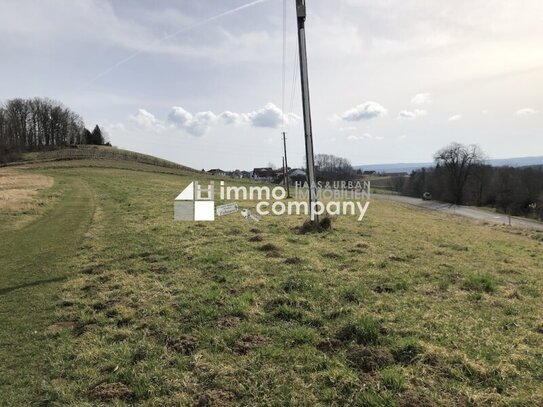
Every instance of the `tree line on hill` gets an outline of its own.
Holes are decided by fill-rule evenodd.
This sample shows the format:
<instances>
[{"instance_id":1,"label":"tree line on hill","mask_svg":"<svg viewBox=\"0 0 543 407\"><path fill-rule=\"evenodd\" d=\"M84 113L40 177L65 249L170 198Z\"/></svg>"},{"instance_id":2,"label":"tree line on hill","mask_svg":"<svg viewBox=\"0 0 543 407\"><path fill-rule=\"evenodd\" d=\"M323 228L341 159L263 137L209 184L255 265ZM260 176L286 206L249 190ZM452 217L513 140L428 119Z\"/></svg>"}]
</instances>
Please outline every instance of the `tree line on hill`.
<instances>
[{"instance_id":1,"label":"tree line on hill","mask_svg":"<svg viewBox=\"0 0 543 407\"><path fill-rule=\"evenodd\" d=\"M5 162L13 160L22 152L73 146L81 144L108 145L107 141L100 127L96 126L92 132L85 128L83 120L79 115L63 105L59 102L44 98L22 99L18 98L10 100L0 105L0 160Z\"/></svg>"},{"instance_id":2,"label":"tree line on hill","mask_svg":"<svg viewBox=\"0 0 543 407\"><path fill-rule=\"evenodd\" d=\"M430 193L435 200L456 204L493 207L504 213L515 215L532 217L543 219L543 166L523 167L518 168L510 167L493 167L485 163L485 154L475 145L467 146L454 143L437 152L434 157L436 164L435 168L424 168L412 172L409 177L397 177L392 179L390 183L393 190L409 196L420 197L426 192Z\"/></svg>"},{"instance_id":3,"label":"tree line on hill","mask_svg":"<svg viewBox=\"0 0 543 407\"><path fill-rule=\"evenodd\" d=\"M355 172L349 160L347 159L327 154L317 154L315 157L316 177L318 181L336 181L351 180Z\"/></svg>"}]
</instances>

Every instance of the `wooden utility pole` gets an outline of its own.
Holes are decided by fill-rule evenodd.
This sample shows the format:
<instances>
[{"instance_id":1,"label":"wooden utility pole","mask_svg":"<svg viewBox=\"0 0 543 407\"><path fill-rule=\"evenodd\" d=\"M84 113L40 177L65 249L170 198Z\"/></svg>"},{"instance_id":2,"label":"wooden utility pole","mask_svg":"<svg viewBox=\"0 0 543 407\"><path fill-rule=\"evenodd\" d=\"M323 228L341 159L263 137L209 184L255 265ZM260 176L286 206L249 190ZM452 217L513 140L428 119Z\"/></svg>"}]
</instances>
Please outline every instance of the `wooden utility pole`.
<instances>
[{"instance_id":1,"label":"wooden utility pole","mask_svg":"<svg viewBox=\"0 0 543 407\"><path fill-rule=\"evenodd\" d=\"M282 159L282 163L283 177L283 183L285 187L286 190L286 181L285 164L285 158L283 155Z\"/></svg>"},{"instance_id":2,"label":"wooden utility pole","mask_svg":"<svg viewBox=\"0 0 543 407\"><path fill-rule=\"evenodd\" d=\"M284 155L284 170L285 168L284 175L285 183L287 191L287 198L291 198L290 193L288 167L287 151L286 146L286 133L284 132L282 133L283 137Z\"/></svg>"},{"instance_id":3,"label":"wooden utility pole","mask_svg":"<svg viewBox=\"0 0 543 407\"><path fill-rule=\"evenodd\" d=\"M307 177L309 188L309 201L311 221L318 224L318 217L316 213L317 193L315 175L314 156L312 132L311 113L310 104L307 59L306 38L305 31L306 9L305 0L296 0L297 18L300 64L303 111L304 124Z\"/></svg>"}]
</instances>

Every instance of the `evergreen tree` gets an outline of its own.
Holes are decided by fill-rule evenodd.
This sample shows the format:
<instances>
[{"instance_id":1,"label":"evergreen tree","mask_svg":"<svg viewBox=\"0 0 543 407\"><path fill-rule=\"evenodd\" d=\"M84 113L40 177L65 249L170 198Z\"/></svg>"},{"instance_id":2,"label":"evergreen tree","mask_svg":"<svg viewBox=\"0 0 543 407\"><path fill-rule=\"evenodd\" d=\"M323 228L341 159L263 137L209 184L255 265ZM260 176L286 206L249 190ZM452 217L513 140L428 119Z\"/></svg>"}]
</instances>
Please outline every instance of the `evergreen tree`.
<instances>
[{"instance_id":1,"label":"evergreen tree","mask_svg":"<svg viewBox=\"0 0 543 407\"><path fill-rule=\"evenodd\" d=\"M98 145L102 145L104 144L104 140L101 129L100 128L98 125L96 125L92 133L92 143L90 144Z\"/></svg>"},{"instance_id":2,"label":"evergreen tree","mask_svg":"<svg viewBox=\"0 0 543 407\"><path fill-rule=\"evenodd\" d=\"M86 144L92 144L93 138L92 134L89 130L85 128L83 132L83 143Z\"/></svg>"}]
</instances>

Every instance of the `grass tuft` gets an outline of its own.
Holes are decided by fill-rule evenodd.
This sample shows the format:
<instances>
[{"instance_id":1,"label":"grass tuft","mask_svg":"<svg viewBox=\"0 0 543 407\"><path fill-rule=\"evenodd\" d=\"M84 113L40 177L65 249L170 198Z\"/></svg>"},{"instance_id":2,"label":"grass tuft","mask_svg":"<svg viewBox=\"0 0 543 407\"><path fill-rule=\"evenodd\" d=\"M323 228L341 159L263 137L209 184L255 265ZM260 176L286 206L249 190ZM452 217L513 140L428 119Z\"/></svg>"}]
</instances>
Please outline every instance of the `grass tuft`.
<instances>
[{"instance_id":1,"label":"grass tuft","mask_svg":"<svg viewBox=\"0 0 543 407\"><path fill-rule=\"evenodd\" d=\"M402 392L405 388L405 377L403 371L400 367L396 366L387 367L380 372L381 380L383 387L392 392L397 394Z\"/></svg>"},{"instance_id":2,"label":"grass tuft","mask_svg":"<svg viewBox=\"0 0 543 407\"><path fill-rule=\"evenodd\" d=\"M370 317L365 317L349 322L341 327L337 334L337 338L345 342L353 341L358 344L365 345L378 344L380 339L379 325L375 320Z\"/></svg>"},{"instance_id":3,"label":"grass tuft","mask_svg":"<svg viewBox=\"0 0 543 407\"><path fill-rule=\"evenodd\" d=\"M488 274L475 274L467 277L465 281L463 286L465 290L490 293L493 293L497 290L498 282L496 278Z\"/></svg>"}]
</instances>

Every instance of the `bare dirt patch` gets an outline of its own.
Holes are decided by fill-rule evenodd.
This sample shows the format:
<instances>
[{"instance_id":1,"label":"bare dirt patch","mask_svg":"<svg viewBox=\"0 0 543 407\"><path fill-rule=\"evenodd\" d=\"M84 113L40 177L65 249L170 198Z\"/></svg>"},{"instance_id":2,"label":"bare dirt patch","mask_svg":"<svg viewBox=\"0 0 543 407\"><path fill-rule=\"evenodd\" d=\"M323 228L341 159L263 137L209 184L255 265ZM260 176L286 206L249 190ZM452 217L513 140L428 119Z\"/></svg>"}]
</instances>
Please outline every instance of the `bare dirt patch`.
<instances>
[{"instance_id":1,"label":"bare dirt patch","mask_svg":"<svg viewBox=\"0 0 543 407\"><path fill-rule=\"evenodd\" d=\"M341 346L342 342L334 338L326 338L320 342L316 345L317 349L323 352L334 352L338 350Z\"/></svg>"},{"instance_id":2,"label":"bare dirt patch","mask_svg":"<svg viewBox=\"0 0 543 407\"><path fill-rule=\"evenodd\" d=\"M393 356L388 349L380 347L357 347L350 350L347 356L350 363L355 367L363 372L372 372L386 366L393 364L394 360Z\"/></svg>"},{"instance_id":3,"label":"bare dirt patch","mask_svg":"<svg viewBox=\"0 0 543 407\"><path fill-rule=\"evenodd\" d=\"M271 243L269 243L262 245L259 249L260 251L267 252L271 252L275 251L278 252L279 250L279 248L275 245Z\"/></svg>"},{"instance_id":4,"label":"bare dirt patch","mask_svg":"<svg viewBox=\"0 0 543 407\"><path fill-rule=\"evenodd\" d=\"M236 398L235 394L231 392L219 389L213 389L205 392L205 393L198 396L196 398L193 405L196 407L223 407L230 406Z\"/></svg>"},{"instance_id":5,"label":"bare dirt patch","mask_svg":"<svg viewBox=\"0 0 543 407\"><path fill-rule=\"evenodd\" d=\"M302 262L302 260L298 257L289 257L291 258L287 258L285 261L286 264L293 265L301 264Z\"/></svg>"},{"instance_id":6,"label":"bare dirt patch","mask_svg":"<svg viewBox=\"0 0 543 407\"><path fill-rule=\"evenodd\" d=\"M252 334L247 334L243 336L235 342L234 346L234 350L242 354L246 353L250 350L270 344L271 342L270 338L258 333L250 333Z\"/></svg>"},{"instance_id":7,"label":"bare dirt patch","mask_svg":"<svg viewBox=\"0 0 543 407\"><path fill-rule=\"evenodd\" d=\"M104 383L97 386L91 390L90 395L92 399L104 401L111 401L117 399L126 400L132 398L132 392L125 384L121 383Z\"/></svg>"},{"instance_id":8,"label":"bare dirt patch","mask_svg":"<svg viewBox=\"0 0 543 407\"><path fill-rule=\"evenodd\" d=\"M399 403L400 407L432 407L437 405L430 400L430 399L423 394L417 392L413 390L408 390L400 395L399 399Z\"/></svg>"},{"instance_id":9,"label":"bare dirt patch","mask_svg":"<svg viewBox=\"0 0 543 407\"><path fill-rule=\"evenodd\" d=\"M221 318L217 321L217 325L222 329L229 328L235 326L239 324L241 320L239 317L228 316L226 317Z\"/></svg>"},{"instance_id":10,"label":"bare dirt patch","mask_svg":"<svg viewBox=\"0 0 543 407\"><path fill-rule=\"evenodd\" d=\"M197 339L191 336L185 335L175 339L167 339L167 346L171 349L175 351L185 355L189 355L193 353L196 349L198 345Z\"/></svg>"}]
</instances>

